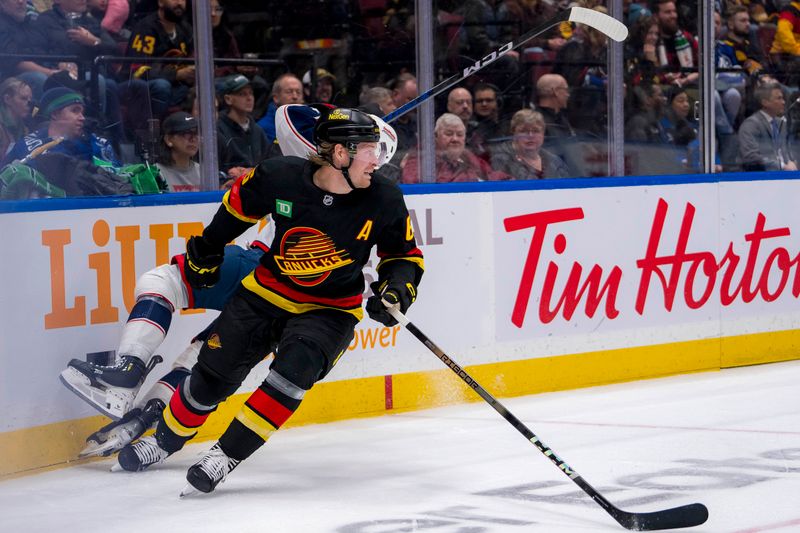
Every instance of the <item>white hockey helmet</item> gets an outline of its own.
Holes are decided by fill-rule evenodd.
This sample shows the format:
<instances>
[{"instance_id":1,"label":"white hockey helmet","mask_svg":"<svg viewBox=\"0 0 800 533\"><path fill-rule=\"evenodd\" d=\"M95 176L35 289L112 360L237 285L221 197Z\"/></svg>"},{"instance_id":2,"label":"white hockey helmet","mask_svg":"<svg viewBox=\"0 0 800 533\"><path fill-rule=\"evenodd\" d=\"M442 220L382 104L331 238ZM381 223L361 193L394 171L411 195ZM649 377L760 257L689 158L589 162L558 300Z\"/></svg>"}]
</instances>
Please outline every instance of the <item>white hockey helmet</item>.
<instances>
[{"instance_id":1,"label":"white hockey helmet","mask_svg":"<svg viewBox=\"0 0 800 533\"><path fill-rule=\"evenodd\" d=\"M397 149L397 135L392 126L387 123L381 118L370 113L370 117L374 119L380 129L380 139L378 145L378 168L379 168L390 161L394 155Z\"/></svg>"},{"instance_id":2,"label":"white hockey helmet","mask_svg":"<svg viewBox=\"0 0 800 533\"><path fill-rule=\"evenodd\" d=\"M314 128L320 115L320 111L310 106L302 104L290 104L281 106L277 109L275 118L276 136L283 156L294 156L304 158L316 153L316 147L313 137Z\"/></svg>"}]
</instances>

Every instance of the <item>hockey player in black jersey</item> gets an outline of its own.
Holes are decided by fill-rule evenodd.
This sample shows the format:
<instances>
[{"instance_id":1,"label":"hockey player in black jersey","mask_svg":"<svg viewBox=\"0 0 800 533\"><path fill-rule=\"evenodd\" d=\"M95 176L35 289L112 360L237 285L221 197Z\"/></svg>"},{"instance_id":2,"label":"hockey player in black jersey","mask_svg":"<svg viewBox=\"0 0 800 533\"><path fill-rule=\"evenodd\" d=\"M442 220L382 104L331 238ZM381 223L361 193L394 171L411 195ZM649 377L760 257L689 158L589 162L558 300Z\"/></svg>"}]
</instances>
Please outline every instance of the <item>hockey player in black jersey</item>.
<instances>
[{"instance_id":1,"label":"hockey player in black jersey","mask_svg":"<svg viewBox=\"0 0 800 533\"><path fill-rule=\"evenodd\" d=\"M194 286L213 286L218 275L224 245L267 214L272 214L275 225L274 243L226 306L204 344L190 376L176 389L154 434L122 449L117 467L134 472L164 460L192 438L216 406L233 393L272 343L277 343L277 355L264 382L254 391L216 444L188 471L186 492L211 492L239 463L258 449L298 408L306 392L332 369L351 341L355 326L362 317L363 269L375 245L379 256L378 277L366 307L370 317L386 325L395 324L381 300L395 305L404 313L415 299L424 264L401 192L395 184L370 174L378 164L379 127L369 114L337 107L318 119L314 132L317 154L309 161L292 157L270 158L239 179L224 196L222 205L204 232L188 241L186 275Z\"/></svg>"}]
</instances>

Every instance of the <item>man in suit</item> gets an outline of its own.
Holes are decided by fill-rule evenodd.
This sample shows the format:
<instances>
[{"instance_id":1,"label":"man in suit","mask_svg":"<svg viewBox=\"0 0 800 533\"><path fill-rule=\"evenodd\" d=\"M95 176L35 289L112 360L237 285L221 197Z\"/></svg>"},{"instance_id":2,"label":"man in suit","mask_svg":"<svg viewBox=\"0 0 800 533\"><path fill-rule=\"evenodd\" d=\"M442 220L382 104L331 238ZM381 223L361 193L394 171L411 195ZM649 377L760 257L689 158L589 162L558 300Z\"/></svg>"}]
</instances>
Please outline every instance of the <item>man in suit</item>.
<instances>
[{"instance_id":1,"label":"man in suit","mask_svg":"<svg viewBox=\"0 0 800 533\"><path fill-rule=\"evenodd\" d=\"M786 106L783 90L779 84L770 82L761 85L754 90L754 98L760 104L760 109L748 117L741 125L739 131L740 152L744 169L749 171L770 170L797 170L797 166L788 146L788 134L784 115Z\"/></svg>"}]
</instances>

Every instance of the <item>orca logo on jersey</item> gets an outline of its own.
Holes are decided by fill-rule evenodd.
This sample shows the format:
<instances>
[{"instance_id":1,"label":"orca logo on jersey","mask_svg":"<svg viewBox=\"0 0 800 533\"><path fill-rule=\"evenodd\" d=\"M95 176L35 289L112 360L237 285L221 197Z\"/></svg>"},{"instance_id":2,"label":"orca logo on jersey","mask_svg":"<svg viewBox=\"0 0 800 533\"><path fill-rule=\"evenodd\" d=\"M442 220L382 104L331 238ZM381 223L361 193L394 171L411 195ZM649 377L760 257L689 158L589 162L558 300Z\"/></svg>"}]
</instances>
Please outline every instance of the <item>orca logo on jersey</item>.
<instances>
[{"instance_id":1,"label":"orca logo on jersey","mask_svg":"<svg viewBox=\"0 0 800 533\"><path fill-rule=\"evenodd\" d=\"M281 240L279 253L275 255L274 259L282 274L287 276L294 282L299 285L308 287L318 285L327 279L333 270L347 265L353 262L346 250L336 250L333 240L326 234L314 228L306 227L295 227L287 231Z\"/></svg>"}]
</instances>

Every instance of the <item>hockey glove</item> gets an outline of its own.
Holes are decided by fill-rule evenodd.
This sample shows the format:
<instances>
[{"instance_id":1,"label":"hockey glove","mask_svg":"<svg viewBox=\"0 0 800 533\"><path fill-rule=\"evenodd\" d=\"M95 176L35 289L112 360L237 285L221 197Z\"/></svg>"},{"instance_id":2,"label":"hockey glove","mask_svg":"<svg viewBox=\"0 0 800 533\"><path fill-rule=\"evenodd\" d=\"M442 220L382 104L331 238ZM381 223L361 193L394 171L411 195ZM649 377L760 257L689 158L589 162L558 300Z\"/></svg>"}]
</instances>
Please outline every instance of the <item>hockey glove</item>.
<instances>
[{"instance_id":1,"label":"hockey glove","mask_svg":"<svg viewBox=\"0 0 800 533\"><path fill-rule=\"evenodd\" d=\"M369 316L374 320L383 324L388 327L396 325L397 321L391 315L382 301L385 300L389 303L399 307L400 313L405 313L410 306L416 299L416 288L412 282L405 282L379 281L373 282L370 286L374 294L367 300L366 309Z\"/></svg>"},{"instance_id":2,"label":"hockey glove","mask_svg":"<svg viewBox=\"0 0 800 533\"><path fill-rule=\"evenodd\" d=\"M223 261L223 254L213 249L211 245L201 236L192 236L187 243L185 268L184 270L187 282L194 288L209 288L215 285L219 281L220 275L220 266Z\"/></svg>"}]
</instances>

